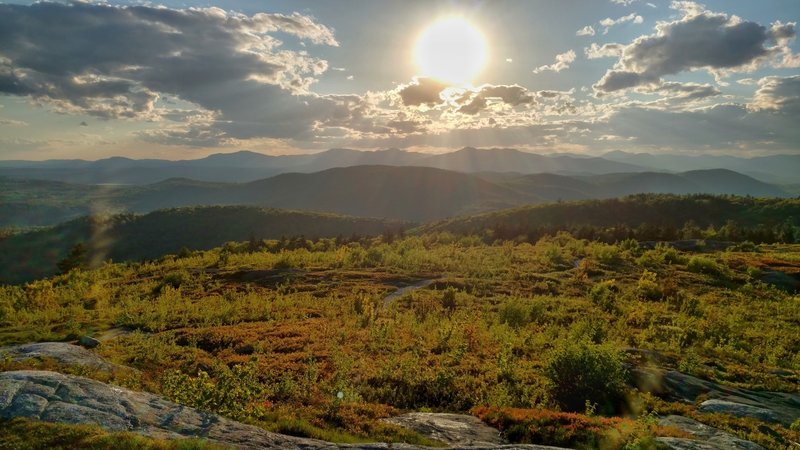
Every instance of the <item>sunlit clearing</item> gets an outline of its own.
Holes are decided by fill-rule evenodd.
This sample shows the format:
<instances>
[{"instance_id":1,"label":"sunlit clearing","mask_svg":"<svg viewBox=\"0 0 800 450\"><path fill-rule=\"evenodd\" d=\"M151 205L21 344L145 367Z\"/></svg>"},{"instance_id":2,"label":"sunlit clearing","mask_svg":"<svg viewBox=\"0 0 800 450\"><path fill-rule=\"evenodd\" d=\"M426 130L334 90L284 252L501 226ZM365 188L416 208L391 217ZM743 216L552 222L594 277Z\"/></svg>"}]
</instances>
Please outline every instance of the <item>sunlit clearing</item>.
<instances>
[{"instance_id":1,"label":"sunlit clearing","mask_svg":"<svg viewBox=\"0 0 800 450\"><path fill-rule=\"evenodd\" d=\"M482 70L487 58L487 46L484 38L480 31L467 21L462 18L455 17L441 20L434 23L419 36L416 45L416 61L423 75L454 85L462 85L470 82Z\"/></svg>"}]
</instances>

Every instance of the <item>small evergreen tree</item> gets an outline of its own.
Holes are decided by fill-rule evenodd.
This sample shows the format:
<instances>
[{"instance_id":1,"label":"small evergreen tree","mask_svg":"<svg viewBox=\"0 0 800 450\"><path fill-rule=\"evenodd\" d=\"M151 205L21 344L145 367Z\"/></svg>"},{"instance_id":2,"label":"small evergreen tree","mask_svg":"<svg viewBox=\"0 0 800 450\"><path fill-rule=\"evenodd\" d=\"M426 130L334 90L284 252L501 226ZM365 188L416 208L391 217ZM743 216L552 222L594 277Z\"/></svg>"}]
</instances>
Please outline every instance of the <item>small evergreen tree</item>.
<instances>
[{"instance_id":1,"label":"small evergreen tree","mask_svg":"<svg viewBox=\"0 0 800 450\"><path fill-rule=\"evenodd\" d=\"M60 274L65 274L75 269L82 269L87 267L88 261L88 253L86 247L81 243L77 243L72 248L67 256L56 264Z\"/></svg>"}]
</instances>

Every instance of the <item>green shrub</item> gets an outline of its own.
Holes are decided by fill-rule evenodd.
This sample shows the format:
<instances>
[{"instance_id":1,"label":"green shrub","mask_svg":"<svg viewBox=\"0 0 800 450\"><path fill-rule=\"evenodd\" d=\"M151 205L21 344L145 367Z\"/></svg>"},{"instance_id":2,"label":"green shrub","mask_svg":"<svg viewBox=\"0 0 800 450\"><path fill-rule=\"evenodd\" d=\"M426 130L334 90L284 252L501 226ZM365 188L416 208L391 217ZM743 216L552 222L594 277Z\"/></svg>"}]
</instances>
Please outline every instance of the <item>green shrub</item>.
<instances>
[{"instance_id":1,"label":"green shrub","mask_svg":"<svg viewBox=\"0 0 800 450\"><path fill-rule=\"evenodd\" d=\"M519 300L509 300L501 306L498 312L498 316L500 323L504 323L513 328L520 328L526 325L530 322L529 311Z\"/></svg>"},{"instance_id":2,"label":"green shrub","mask_svg":"<svg viewBox=\"0 0 800 450\"><path fill-rule=\"evenodd\" d=\"M256 363L249 363L228 368L225 364L216 368L216 375L213 379L206 371L200 371L197 376L193 377L176 370L167 372L162 378L161 383L163 394L175 402L207 411L212 411L236 419L245 418L249 415L247 411L254 401L262 399L267 390L265 385L258 381Z\"/></svg>"},{"instance_id":3,"label":"green shrub","mask_svg":"<svg viewBox=\"0 0 800 450\"><path fill-rule=\"evenodd\" d=\"M648 300L657 300L663 297L663 293L657 281L657 273L645 269L637 283L636 289L639 297Z\"/></svg>"},{"instance_id":4,"label":"green shrub","mask_svg":"<svg viewBox=\"0 0 800 450\"><path fill-rule=\"evenodd\" d=\"M279 257L273 264L273 270L286 270L290 269L294 267L294 265L291 259L288 254L283 253Z\"/></svg>"},{"instance_id":5,"label":"green shrub","mask_svg":"<svg viewBox=\"0 0 800 450\"><path fill-rule=\"evenodd\" d=\"M591 248L591 255L600 263L607 266L613 265L617 263L621 260L621 250L618 246L599 243L594 243Z\"/></svg>"},{"instance_id":6,"label":"green shrub","mask_svg":"<svg viewBox=\"0 0 800 450\"><path fill-rule=\"evenodd\" d=\"M562 341L551 353L545 362L544 373L550 383L550 396L564 410L574 412L584 411L587 401L597 405L597 412L610 414L618 410L624 395L626 375L620 352L608 346L591 344L584 341L572 342Z\"/></svg>"},{"instance_id":7,"label":"green shrub","mask_svg":"<svg viewBox=\"0 0 800 450\"><path fill-rule=\"evenodd\" d=\"M571 339L576 340L581 340L597 344L604 342L608 334L607 329L607 322L602 318L594 316L590 316L586 318L574 323L571 328L569 334Z\"/></svg>"},{"instance_id":8,"label":"green shrub","mask_svg":"<svg viewBox=\"0 0 800 450\"><path fill-rule=\"evenodd\" d=\"M452 287L448 287L442 294L441 301L442 307L446 310L450 312L454 312L457 306L456 294L456 290Z\"/></svg>"},{"instance_id":9,"label":"green shrub","mask_svg":"<svg viewBox=\"0 0 800 450\"><path fill-rule=\"evenodd\" d=\"M589 293L589 297L592 302L593 303L604 311L609 312L613 312L616 308L616 292L615 294L616 284L615 280L604 280L593 286Z\"/></svg>"},{"instance_id":10,"label":"green shrub","mask_svg":"<svg viewBox=\"0 0 800 450\"><path fill-rule=\"evenodd\" d=\"M696 273L700 273L709 274L713 275L721 273L721 269L715 260L707 257L699 256L693 256L689 261L687 265L687 269L692 272Z\"/></svg>"}]
</instances>

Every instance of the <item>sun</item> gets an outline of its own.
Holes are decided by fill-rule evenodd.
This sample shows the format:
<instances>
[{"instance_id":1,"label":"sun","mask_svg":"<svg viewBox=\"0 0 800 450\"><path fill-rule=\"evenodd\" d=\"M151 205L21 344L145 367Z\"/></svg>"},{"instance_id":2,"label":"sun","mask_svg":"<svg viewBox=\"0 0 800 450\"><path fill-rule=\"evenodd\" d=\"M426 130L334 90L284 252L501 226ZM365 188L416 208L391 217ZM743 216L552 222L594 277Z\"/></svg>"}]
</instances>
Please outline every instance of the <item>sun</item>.
<instances>
[{"instance_id":1,"label":"sun","mask_svg":"<svg viewBox=\"0 0 800 450\"><path fill-rule=\"evenodd\" d=\"M487 47L485 38L479 30L468 21L460 17L450 17L434 23L421 33L417 40L415 50L416 62L423 76L431 77L448 84L457 85L463 85L472 81L482 70L487 60Z\"/></svg>"}]
</instances>

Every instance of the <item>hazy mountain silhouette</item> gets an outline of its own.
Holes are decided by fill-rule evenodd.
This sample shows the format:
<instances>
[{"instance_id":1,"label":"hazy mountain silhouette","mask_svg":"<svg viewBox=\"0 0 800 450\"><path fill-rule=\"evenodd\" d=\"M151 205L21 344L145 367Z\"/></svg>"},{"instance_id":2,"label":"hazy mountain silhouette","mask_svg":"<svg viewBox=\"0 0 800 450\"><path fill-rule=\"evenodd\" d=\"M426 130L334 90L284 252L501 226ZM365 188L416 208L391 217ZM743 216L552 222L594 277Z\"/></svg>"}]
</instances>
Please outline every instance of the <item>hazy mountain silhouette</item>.
<instances>
[{"instance_id":1,"label":"hazy mountain silhouette","mask_svg":"<svg viewBox=\"0 0 800 450\"><path fill-rule=\"evenodd\" d=\"M89 184L149 184L171 178L188 178L207 181L242 182L253 181L281 173L296 172L310 173L333 168L363 165L419 166L464 172L499 171L517 171L525 173L560 172L582 174L596 174L645 170L639 166L597 158L587 158L570 155L539 155L511 149L492 149L482 150L468 147L451 153L436 155L392 149L371 152L346 149L333 149L316 154L272 156L246 151L224 154L214 154L202 159L175 161L147 159L139 160L117 157L94 161L74 160L27 161L0 161L0 176L59 181Z\"/></svg>"},{"instance_id":2,"label":"hazy mountain silhouette","mask_svg":"<svg viewBox=\"0 0 800 450\"><path fill-rule=\"evenodd\" d=\"M673 174L653 172L576 176L485 172L470 174L426 167L388 166L353 166L312 173L289 173L246 183L220 183L177 178L142 186L89 186L40 181L0 180L1 197L0 208L0 226L51 225L78 216L101 212L131 212L144 213L163 208L210 205L247 205L329 212L359 216L397 219L420 222L550 201L607 198L639 193L662 193L685 194L701 193L747 195L759 197L787 197L791 195L780 188L728 170L705 170Z\"/></svg>"}]
</instances>

